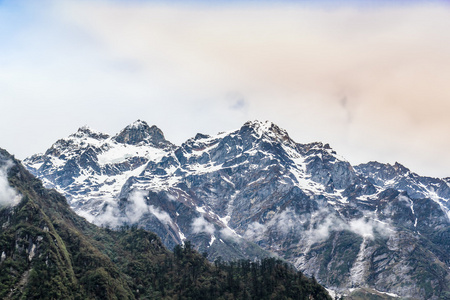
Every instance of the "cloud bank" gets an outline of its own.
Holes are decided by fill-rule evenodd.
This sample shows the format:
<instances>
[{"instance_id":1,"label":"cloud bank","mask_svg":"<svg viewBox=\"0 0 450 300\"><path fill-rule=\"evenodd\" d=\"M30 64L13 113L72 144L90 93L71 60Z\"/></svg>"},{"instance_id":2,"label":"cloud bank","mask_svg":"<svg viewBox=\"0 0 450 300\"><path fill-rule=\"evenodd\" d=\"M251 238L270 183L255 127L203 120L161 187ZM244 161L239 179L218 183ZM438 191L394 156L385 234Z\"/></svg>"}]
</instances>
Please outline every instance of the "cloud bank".
<instances>
[{"instance_id":1,"label":"cloud bank","mask_svg":"<svg viewBox=\"0 0 450 300\"><path fill-rule=\"evenodd\" d=\"M292 209L287 209L280 213L275 215L267 224L262 224L255 222L249 224L243 236L253 241L258 241L265 238L271 233L275 232L278 235L286 236L288 234L301 236L311 245L322 242L328 239L332 232L343 231L348 231L358 235L364 238L373 240L376 234L387 237L395 231L387 223L376 220L372 212L366 212L365 217L349 220L344 220L340 217L336 215L336 212L324 208L311 214L297 215Z\"/></svg>"},{"instance_id":2,"label":"cloud bank","mask_svg":"<svg viewBox=\"0 0 450 300\"><path fill-rule=\"evenodd\" d=\"M130 193L128 197L126 206L124 210L120 210L117 199L105 199L105 203L103 211L95 216L88 212L84 211L77 211L78 215L85 217L88 221L98 225L117 227L124 224L134 224L139 223L140 220L147 215L152 215L158 219L163 224L171 225L173 222L169 214L159 208L147 203L146 197L149 193L147 192L139 190L135 190Z\"/></svg>"},{"instance_id":3,"label":"cloud bank","mask_svg":"<svg viewBox=\"0 0 450 300\"><path fill-rule=\"evenodd\" d=\"M4 42L0 47L0 87L7 111L21 111L25 120L41 126L20 125L15 116L5 115L0 121L2 128L15 127L13 132L2 132L0 138L10 143L9 148L22 156L29 144L40 145L34 152L43 151L54 141L71 133L83 123L113 134L138 117L158 125L170 140L180 143L200 132L211 134L238 127L250 119L272 120L285 128L297 142L323 141L329 143L353 163L377 160L393 163L398 160L415 171L436 176L448 176L450 139L444 138L450 125L450 93L448 86L450 79L450 39L450 7L443 2L416 2L400 5L389 4L361 6L348 2L343 5L297 5L289 2L256 4L242 3L209 5L201 2L182 5L135 1L42 1L43 5L33 5L31 1L19 1L14 10L6 4L0 5L0 37ZM16 141L19 135L26 145Z\"/></svg>"}]
</instances>

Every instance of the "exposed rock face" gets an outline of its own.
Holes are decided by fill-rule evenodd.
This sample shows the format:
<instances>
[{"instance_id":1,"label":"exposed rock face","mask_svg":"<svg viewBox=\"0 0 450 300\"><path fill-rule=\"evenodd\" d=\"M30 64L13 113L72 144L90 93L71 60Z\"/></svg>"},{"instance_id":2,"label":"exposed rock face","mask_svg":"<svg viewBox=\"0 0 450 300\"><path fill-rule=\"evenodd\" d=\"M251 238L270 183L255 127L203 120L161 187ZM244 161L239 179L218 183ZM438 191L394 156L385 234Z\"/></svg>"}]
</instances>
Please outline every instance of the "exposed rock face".
<instances>
[{"instance_id":1,"label":"exposed rock face","mask_svg":"<svg viewBox=\"0 0 450 300\"><path fill-rule=\"evenodd\" d=\"M138 121L112 138L100 133L80 132L56 143L43 155L38 155L25 160L26 165L49 186L55 187L69 197L72 206L79 214L99 224L114 226L124 223L134 223L158 233L165 244L171 247L189 238L200 251L207 251L212 259L218 256L228 259L243 257L251 258L267 255L262 249L269 250L290 261L298 268L332 289L344 291L350 288L366 287L415 299L437 299L448 296L450 283L450 201L449 180L423 177L411 172L400 164L391 165L372 162L353 167L327 144L318 143L300 144L293 141L286 131L269 122L247 122L238 130L211 136L198 134L177 148L166 141L159 129L152 130Z\"/></svg>"},{"instance_id":2,"label":"exposed rock face","mask_svg":"<svg viewBox=\"0 0 450 300\"><path fill-rule=\"evenodd\" d=\"M417 198L422 198L429 197L441 204L448 209L450 206L446 200L450 199L450 186L448 180L428 177L423 177L411 172L411 171L399 163L395 163L393 166L388 164L383 164L376 162L371 162L359 165L355 167L358 173L366 177L371 183L384 188L393 188L407 192L410 197Z\"/></svg>"},{"instance_id":3,"label":"exposed rock face","mask_svg":"<svg viewBox=\"0 0 450 300\"><path fill-rule=\"evenodd\" d=\"M164 148L172 146L171 143L166 140L163 133L159 128L154 125L150 127L145 121L138 120L125 128L118 134L113 139L119 143L123 143L131 145L145 144L150 145L157 148Z\"/></svg>"},{"instance_id":4,"label":"exposed rock face","mask_svg":"<svg viewBox=\"0 0 450 300\"><path fill-rule=\"evenodd\" d=\"M325 300L332 299L321 285L286 265L283 261L269 258L259 262L242 262L238 264L227 264L222 261L214 266L207 261L204 256L194 250L191 243L175 248L173 254L166 249L156 234L137 228L124 226L118 230L97 227L74 213L69 207L65 197L56 191L43 188L40 180L33 176L12 156L0 147L0 198L2 204L0 208L0 299L157 299L264 299L275 296L302 300L312 299ZM18 203L4 200L9 197L14 198L17 193L23 196ZM163 218L164 213L153 208L157 218ZM15 192L5 193L8 188ZM160 195L152 195L156 200ZM225 247L220 251L229 249Z\"/></svg>"}]
</instances>

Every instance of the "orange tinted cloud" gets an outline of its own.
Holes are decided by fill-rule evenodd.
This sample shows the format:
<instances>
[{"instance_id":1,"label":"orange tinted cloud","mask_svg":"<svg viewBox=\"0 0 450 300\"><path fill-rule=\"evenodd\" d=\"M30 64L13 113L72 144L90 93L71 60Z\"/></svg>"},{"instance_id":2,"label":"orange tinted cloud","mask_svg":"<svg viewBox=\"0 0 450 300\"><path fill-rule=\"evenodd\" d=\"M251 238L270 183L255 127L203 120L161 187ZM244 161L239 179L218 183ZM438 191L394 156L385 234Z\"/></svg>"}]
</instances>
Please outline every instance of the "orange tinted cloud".
<instances>
[{"instance_id":1,"label":"orange tinted cloud","mask_svg":"<svg viewBox=\"0 0 450 300\"><path fill-rule=\"evenodd\" d=\"M123 86L123 95L130 94L130 98L157 95L161 100L170 98L171 107L182 106L188 114L183 123L168 129L173 132L188 120L198 122L195 128L230 129L229 126L237 127L248 119L272 120L288 130L297 142L326 141L353 163L375 160L390 162L398 161L418 172L440 176L450 176L450 154L450 140L447 133L450 128L450 67L450 8L444 4L415 4L399 6L359 7L338 7L302 6L290 4L262 5L241 4L208 6L200 4L192 5L175 5L97 1L52 2L50 13L55 22L87 34L89 42L97 44L97 54L114 63L114 72L107 73L112 82L126 82L133 78L133 84ZM227 123L206 126L211 122L218 122L221 114L226 115ZM91 82L102 82L93 74ZM119 87L109 85L112 93ZM145 91L146 84L153 88ZM166 131L164 125L154 121ZM197 108L189 112L189 107Z\"/></svg>"}]
</instances>

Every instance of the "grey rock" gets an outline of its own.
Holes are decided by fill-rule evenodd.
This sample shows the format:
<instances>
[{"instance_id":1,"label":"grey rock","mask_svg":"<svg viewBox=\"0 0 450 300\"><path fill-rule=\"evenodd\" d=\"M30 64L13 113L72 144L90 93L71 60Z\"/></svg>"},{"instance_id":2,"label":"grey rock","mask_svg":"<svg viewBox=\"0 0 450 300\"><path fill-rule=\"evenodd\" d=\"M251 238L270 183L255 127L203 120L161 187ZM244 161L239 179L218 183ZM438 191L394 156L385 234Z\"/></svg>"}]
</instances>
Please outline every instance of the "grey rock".
<instances>
[{"instance_id":1,"label":"grey rock","mask_svg":"<svg viewBox=\"0 0 450 300\"><path fill-rule=\"evenodd\" d=\"M74 209L94 222L114 226L134 224L156 232L169 248L190 239L198 250L208 252L212 261L219 256L225 259L254 258L277 255L287 260L304 273L312 276L328 287L344 294L351 288L361 288L393 293L405 298L436 299L449 296L450 290L450 180L419 176L400 164L391 165L374 162L353 166L334 151L328 144L318 143L299 144L293 141L285 130L270 122L247 122L237 130L212 136L198 134L178 147L165 140L161 130L138 120L113 137L84 128L66 139L58 140L44 155L35 155L25 160L26 166L48 186L56 188L65 194Z\"/></svg>"}]
</instances>

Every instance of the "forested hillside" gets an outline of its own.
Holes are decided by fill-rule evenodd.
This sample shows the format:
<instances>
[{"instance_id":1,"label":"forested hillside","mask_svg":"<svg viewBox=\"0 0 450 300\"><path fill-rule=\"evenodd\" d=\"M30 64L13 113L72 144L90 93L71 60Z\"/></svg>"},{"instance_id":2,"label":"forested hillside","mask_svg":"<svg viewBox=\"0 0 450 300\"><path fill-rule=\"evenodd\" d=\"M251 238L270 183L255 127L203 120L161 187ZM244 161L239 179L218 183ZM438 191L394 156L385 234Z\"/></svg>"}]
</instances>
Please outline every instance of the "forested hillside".
<instances>
[{"instance_id":1,"label":"forested hillside","mask_svg":"<svg viewBox=\"0 0 450 300\"><path fill-rule=\"evenodd\" d=\"M0 223L2 227L0 234L0 299L7 299L331 299L325 290L313 279L307 278L282 261L272 258L265 259L260 262L241 261L225 263L219 259L211 265L203 254L199 254L189 242L175 248L173 253L167 250L155 234L138 228L125 226L116 231L95 226L75 214L69 207L64 197L54 190L45 189L41 182L24 169L22 165L5 151L0 149L0 164L2 180L2 189L0 205ZM18 201L9 201L9 197L13 197Z\"/></svg>"}]
</instances>

